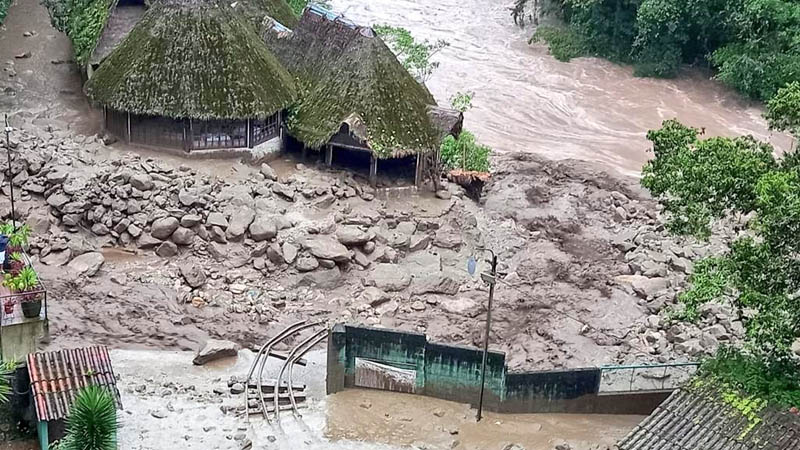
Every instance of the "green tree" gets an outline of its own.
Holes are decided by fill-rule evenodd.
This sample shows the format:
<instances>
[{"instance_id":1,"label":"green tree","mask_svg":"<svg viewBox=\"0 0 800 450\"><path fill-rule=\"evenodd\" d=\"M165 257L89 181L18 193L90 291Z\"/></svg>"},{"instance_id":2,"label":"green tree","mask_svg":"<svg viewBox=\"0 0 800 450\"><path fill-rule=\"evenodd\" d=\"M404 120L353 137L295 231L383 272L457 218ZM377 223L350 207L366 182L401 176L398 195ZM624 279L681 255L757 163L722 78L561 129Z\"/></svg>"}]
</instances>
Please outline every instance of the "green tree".
<instances>
[{"instance_id":1,"label":"green tree","mask_svg":"<svg viewBox=\"0 0 800 450\"><path fill-rule=\"evenodd\" d=\"M707 237L714 221L735 215L753 215L748 234L733 241L726 253L699 262L690 280L690 287L679 296L685 308L678 317L688 320L696 318L696 308L703 303L728 299L741 308L752 312L745 317L746 335L746 352L770 367L794 367L791 347L800 334L800 261L796 256L800 250L800 173L795 166L774 158L774 148L751 137L702 139L697 130L671 120L664 123L662 128L648 133L656 157L643 167L642 183L662 204L669 215L668 228L675 232Z\"/></svg>"},{"instance_id":2,"label":"green tree","mask_svg":"<svg viewBox=\"0 0 800 450\"><path fill-rule=\"evenodd\" d=\"M119 426L117 420L116 408L114 400L110 393L105 389L97 386L91 386L80 391L74 402L67 420L67 434L61 445L60 450L114 450L116 446L116 433Z\"/></svg>"},{"instance_id":3,"label":"green tree","mask_svg":"<svg viewBox=\"0 0 800 450\"><path fill-rule=\"evenodd\" d=\"M427 40L419 41L415 39L407 29L400 27L394 27L387 25L374 25L373 29L393 51L401 63L416 79L422 83L426 82L440 63L431 60L433 56L449 45L447 41L441 39L432 43Z\"/></svg>"},{"instance_id":4,"label":"green tree","mask_svg":"<svg viewBox=\"0 0 800 450\"><path fill-rule=\"evenodd\" d=\"M767 103L767 109L765 116L769 125L770 129L789 132L796 138L800 137L800 82L795 81L778 90L777 94Z\"/></svg>"}]
</instances>

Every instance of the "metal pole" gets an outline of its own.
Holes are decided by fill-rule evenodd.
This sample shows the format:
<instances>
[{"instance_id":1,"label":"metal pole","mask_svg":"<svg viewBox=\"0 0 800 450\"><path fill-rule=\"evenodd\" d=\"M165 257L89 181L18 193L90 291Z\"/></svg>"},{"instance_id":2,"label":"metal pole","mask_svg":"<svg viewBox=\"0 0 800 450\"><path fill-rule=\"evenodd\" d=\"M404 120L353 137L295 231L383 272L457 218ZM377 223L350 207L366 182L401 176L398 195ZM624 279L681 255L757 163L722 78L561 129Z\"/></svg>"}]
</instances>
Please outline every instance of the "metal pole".
<instances>
[{"instance_id":1,"label":"metal pole","mask_svg":"<svg viewBox=\"0 0 800 450\"><path fill-rule=\"evenodd\" d=\"M16 218L15 209L14 192L12 178L13 180L11 153L10 134L12 129L10 127L7 114L5 114L5 125L6 143L7 153L8 171L9 179L10 193L12 224L13 229L16 231L16 224L15 222Z\"/></svg>"},{"instance_id":2,"label":"metal pole","mask_svg":"<svg viewBox=\"0 0 800 450\"><path fill-rule=\"evenodd\" d=\"M486 329L484 339L484 346L481 373L481 381L480 394L477 415L477 421L480 421L482 417L482 410L485 386L485 381L487 365L489 336L491 327L491 318L492 304L494 293L497 264L497 256L492 252L492 266L490 287L487 314Z\"/></svg>"}]
</instances>

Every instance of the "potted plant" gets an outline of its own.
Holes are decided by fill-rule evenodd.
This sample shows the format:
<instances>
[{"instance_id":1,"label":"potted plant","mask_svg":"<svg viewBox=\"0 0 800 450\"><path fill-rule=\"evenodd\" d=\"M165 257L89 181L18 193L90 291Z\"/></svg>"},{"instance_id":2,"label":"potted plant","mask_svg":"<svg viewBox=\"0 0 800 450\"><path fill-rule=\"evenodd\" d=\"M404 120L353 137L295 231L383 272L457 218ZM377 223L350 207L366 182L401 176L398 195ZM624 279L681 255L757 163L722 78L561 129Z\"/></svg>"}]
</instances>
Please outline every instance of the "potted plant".
<instances>
[{"instance_id":1,"label":"potted plant","mask_svg":"<svg viewBox=\"0 0 800 450\"><path fill-rule=\"evenodd\" d=\"M4 235L7 239L7 245L5 251L5 256L3 262L4 269L8 270L9 268L11 254L24 251L28 244L31 232L30 227L26 224L15 227L13 222L7 222L0 225L0 238Z\"/></svg>"},{"instance_id":2,"label":"potted plant","mask_svg":"<svg viewBox=\"0 0 800 450\"><path fill-rule=\"evenodd\" d=\"M14 307L15 303L13 299L7 299L3 304L3 308L5 316L6 315L12 315L14 311Z\"/></svg>"},{"instance_id":3,"label":"potted plant","mask_svg":"<svg viewBox=\"0 0 800 450\"><path fill-rule=\"evenodd\" d=\"M24 317L29 318L38 318L41 311L41 293L38 292L39 284L38 277L33 267L27 266L20 270L17 276L7 272L2 283L11 290L20 301Z\"/></svg>"},{"instance_id":4,"label":"potted plant","mask_svg":"<svg viewBox=\"0 0 800 450\"><path fill-rule=\"evenodd\" d=\"M19 274L23 268L25 268L27 264L22 253L18 252L13 252L10 257L9 268L8 272L14 276Z\"/></svg>"}]
</instances>

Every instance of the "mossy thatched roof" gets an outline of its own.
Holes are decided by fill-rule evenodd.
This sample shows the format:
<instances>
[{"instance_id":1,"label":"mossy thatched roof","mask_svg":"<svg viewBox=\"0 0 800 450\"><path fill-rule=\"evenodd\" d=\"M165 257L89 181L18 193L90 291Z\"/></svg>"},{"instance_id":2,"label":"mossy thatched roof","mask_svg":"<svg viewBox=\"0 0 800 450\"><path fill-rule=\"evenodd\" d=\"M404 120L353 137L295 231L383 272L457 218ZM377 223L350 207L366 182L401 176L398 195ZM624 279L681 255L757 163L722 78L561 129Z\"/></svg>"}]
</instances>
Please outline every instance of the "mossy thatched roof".
<instances>
[{"instance_id":1,"label":"mossy thatched roof","mask_svg":"<svg viewBox=\"0 0 800 450\"><path fill-rule=\"evenodd\" d=\"M257 30L261 31L269 28L269 19L273 19L288 28L294 28L298 23L298 19L288 4L285 0L240 0L232 3L235 10L239 11L254 25Z\"/></svg>"},{"instance_id":2,"label":"mossy thatched roof","mask_svg":"<svg viewBox=\"0 0 800 450\"><path fill-rule=\"evenodd\" d=\"M363 124L361 133L355 136L381 158L396 157L435 150L440 144L439 132L428 116L428 107L436 104L430 92L411 76L381 39L369 28L358 27L348 22L333 20L311 8L306 11L289 37L268 31L262 36L284 64L298 79L302 96L291 112L288 124L290 133L309 147L318 148L327 143L344 122L357 120Z\"/></svg>"},{"instance_id":3,"label":"mossy thatched roof","mask_svg":"<svg viewBox=\"0 0 800 450\"><path fill-rule=\"evenodd\" d=\"M252 26L223 1L209 0L165 0L154 3L126 38L106 59L86 85L87 93L92 100L109 108L133 113L180 118L213 119L237 119L266 117L291 105L297 95L294 80L264 44Z\"/></svg>"}]
</instances>

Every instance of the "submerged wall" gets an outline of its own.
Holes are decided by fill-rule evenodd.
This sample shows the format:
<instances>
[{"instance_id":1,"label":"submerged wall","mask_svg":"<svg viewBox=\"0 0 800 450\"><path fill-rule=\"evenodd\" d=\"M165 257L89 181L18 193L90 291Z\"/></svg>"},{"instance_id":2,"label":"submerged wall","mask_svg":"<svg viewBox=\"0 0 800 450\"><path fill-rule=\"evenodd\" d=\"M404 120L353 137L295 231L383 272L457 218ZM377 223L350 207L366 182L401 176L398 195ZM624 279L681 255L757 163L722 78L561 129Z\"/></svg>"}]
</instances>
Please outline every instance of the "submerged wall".
<instances>
[{"instance_id":1,"label":"submerged wall","mask_svg":"<svg viewBox=\"0 0 800 450\"><path fill-rule=\"evenodd\" d=\"M328 344L327 392L332 394L349 387L364 387L409 392L474 405L478 403L481 381L482 351L474 348L446 345L429 342L424 334L338 324L331 329ZM563 413L650 414L671 392L628 392L606 395L600 394L601 369L595 368L559 371L542 371L522 373L508 373L505 364L505 353L489 352L487 362L486 385L484 396L484 407L490 410L513 413L533 413L552 412ZM376 374L376 367L384 367L386 379L413 384L409 389L381 380L381 374ZM370 374L365 374L365 364L359 365L358 361L368 361ZM393 376L392 371L401 372L403 376ZM409 372L413 378L407 379Z\"/></svg>"}]
</instances>

